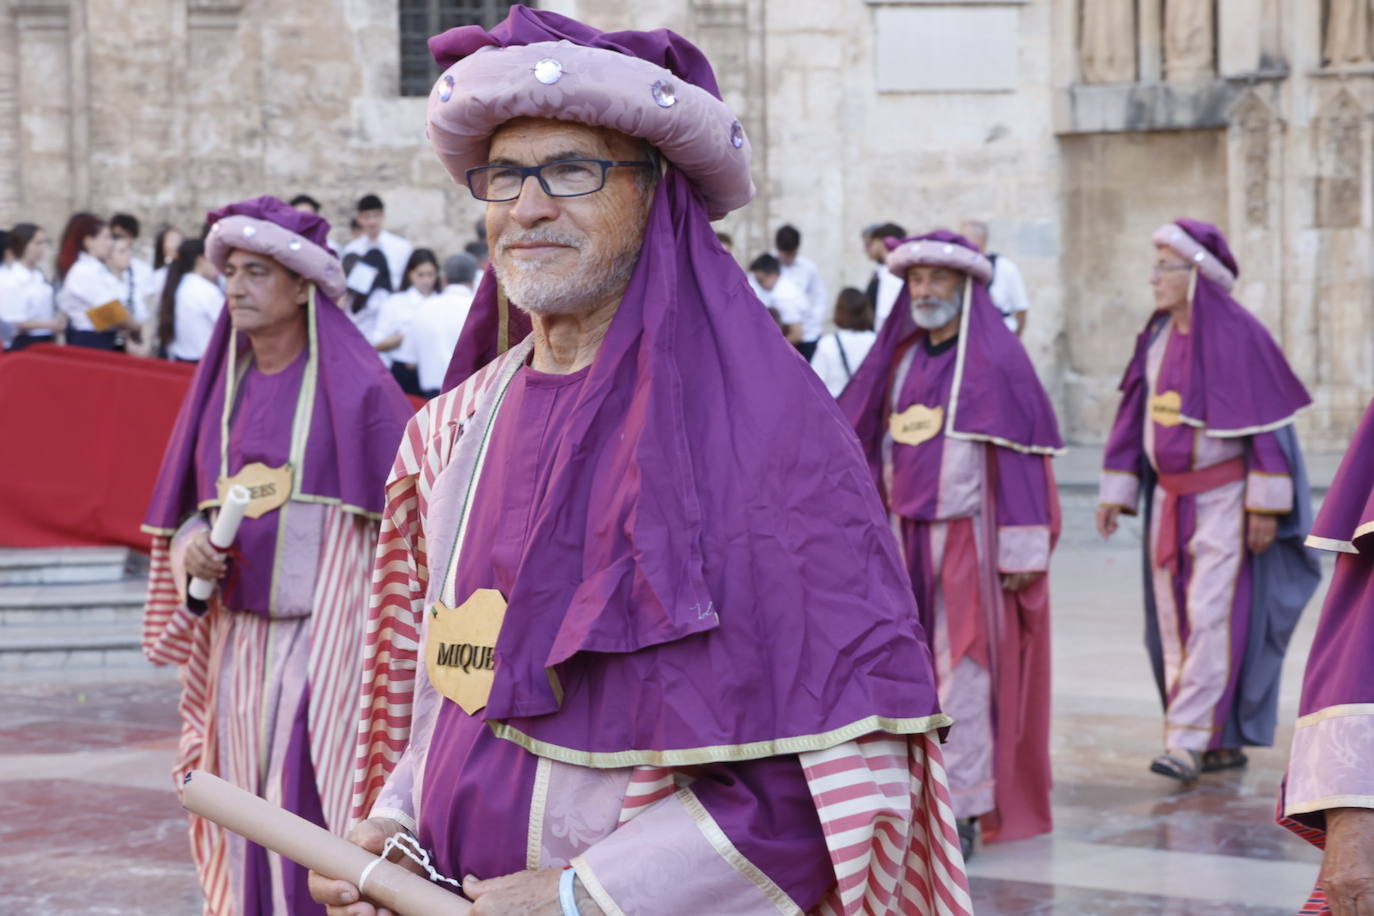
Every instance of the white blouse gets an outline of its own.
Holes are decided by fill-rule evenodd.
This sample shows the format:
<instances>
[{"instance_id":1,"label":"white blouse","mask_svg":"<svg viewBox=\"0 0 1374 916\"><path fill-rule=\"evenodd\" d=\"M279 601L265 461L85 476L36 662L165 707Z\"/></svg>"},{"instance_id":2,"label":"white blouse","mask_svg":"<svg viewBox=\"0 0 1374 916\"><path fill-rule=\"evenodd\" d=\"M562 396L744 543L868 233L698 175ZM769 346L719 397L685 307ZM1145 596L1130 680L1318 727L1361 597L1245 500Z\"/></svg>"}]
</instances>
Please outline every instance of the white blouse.
<instances>
[{"instance_id":1,"label":"white blouse","mask_svg":"<svg viewBox=\"0 0 1374 916\"><path fill-rule=\"evenodd\" d=\"M61 288L56 297L56 305L69 316L71 331L92 331L95 327L85 313L90 309L118 300L123 302L127 294L126 284L107 268L103 262L86 252L82 252L65 277Z\"/></svg>"},{"instance_id":2,"label":"white blouse","mask_svg":"<svg viewBox=\"0 0 1374 916\"><path fill-rule=\"evenodd\" d=\"M20 263L16 262L6 268L0 269L0 318L15 325L26 322L50 320L55 316L54 303L54 291L41 271L36 268L31 269ZM51 336L53 331L34 329L23 333L35 336Z\"/></svg>"},{"instance_id":3,"label":"white blouse","mask_svg":"<svg viewBox=\"0 0 1374 916\"><path fill-rule=\"evenodd\" d=\"M225 297L216 284L195 273L188 273L182 277L177 289L175 299L175 319L174 338L167 347L167 353L170 358L184 360L201 360L204 355L225 302Z\"/></svg>"}]
</instances>

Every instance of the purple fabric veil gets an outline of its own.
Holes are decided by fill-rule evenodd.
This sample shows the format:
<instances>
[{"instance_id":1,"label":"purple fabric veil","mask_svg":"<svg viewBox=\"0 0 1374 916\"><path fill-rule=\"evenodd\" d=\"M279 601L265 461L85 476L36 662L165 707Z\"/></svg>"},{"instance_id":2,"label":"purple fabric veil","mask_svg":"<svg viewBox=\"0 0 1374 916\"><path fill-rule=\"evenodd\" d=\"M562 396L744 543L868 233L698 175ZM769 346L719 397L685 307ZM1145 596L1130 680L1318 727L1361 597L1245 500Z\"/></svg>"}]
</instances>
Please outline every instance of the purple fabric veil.
<instances>
[{"instance_id":1,"label":"purple fabric veil","mask_svg":"<svg viewBox=\"0 0 1374 916\"><path fill-rule=\"evenodd\" d=\"M1216 282L1200 271L1196 273L1189 340L1190 385L1183 395L1182 414L1185 422L1204 427L1213 436L1242 436L1274 429L1292 422L1295 413L1312 402L1309 395L1264 325ZM1221 231L1214 225L1190 219L1179 219L1174 222L1238 277L1239 268ZM1144 356L1159 313L1148 321L1122 387L1123 391L1136 374L1144 373Z\"/></svg>"},{"instance_id":2,"label":"purple fabric veil","mask_svg":"<svg viewBox=\"0 0 1374 916\"><path fill-rule=\"evenodd\" d=\"M658 186L635 273L587 377L554 461L548 491L534 511L528 547L510 594L492 693L483 714L499 733L543 754L582 764L620 766L648 760L694 762L762 757L839 743L872 731L915 732L941 726L929 652L917 619L911 588L854 438L819 380L758 306L743 273L715 238L699 193L671 163ZM518 9L494 34L504 43L569 38L580 43L610 42L675 68L682 77L715 90L706 60L683 40L666 32L604 36L562 17ZM490 273L479 291L450 371L450 383L468 377L496 353L500 309ZM545 670L553 667L564 690L561 703Z\"/></svg>"},{"instance_id":3,"label":"purple fabric veil","mask_svg":"<svg viewBox=\"0 0 1374 916\"><path fill-rule=\"evenodd\" d=\"M958 343L958 388L952 408L946 414L945 434L960 438L987 441L1021 451L1053 455L1064 449L1053 408L1022 344L1006 326L992 301L987 287L969 278L970 289ZM917 326L911 312L909 290L904 286L867 357L837 402L854 427L876 480L880 478L882 441L886 429L884 401L899 351L924 337L927 332ZM947 230L939 230L904 241L931 241L976 248L962 236Z\"/></svg>"},{"instance_id":4,"label":"purple fabric veil","mask_svg":"<svg viewBox=\"0 0 1374 916\"><path fill-rule=\"evenodd\" d=\"M296 493L340 504L351 511L379 515L383 507L385 480L412 408L367 341L333 301L316 287L313 311L317 385L303 467L294 469ZM227 307L221 313L204 357L198 366L167 447L144 525L145 530L163 533L173 530L201 504L216 499L214 483L219 474L221 423L227 379L234 368L228 365L230 319ZM271 221L327 249L328 223L317 215L299 212L276 198L266 196L230 205L207 215L211 224L227 216L242 215ZM237 353L250 352L246 335L238 335ZM282 411L295 412L295 402L282 405ZM243 239L241 247L251 250L252 239Z\"/></svg>"},{"instance_id":5,"label":"purple fabric veil","mask_svg":"<svg viewBox=\"0 0 1374 916\"><path fill-rule=\"evenodd\" d=\"M1367 407L1361 423L1352 440L1318 514L1308 541L1309 546L1348 553L1374 554L1374 402Z\"/></svg>"}]
</instances>

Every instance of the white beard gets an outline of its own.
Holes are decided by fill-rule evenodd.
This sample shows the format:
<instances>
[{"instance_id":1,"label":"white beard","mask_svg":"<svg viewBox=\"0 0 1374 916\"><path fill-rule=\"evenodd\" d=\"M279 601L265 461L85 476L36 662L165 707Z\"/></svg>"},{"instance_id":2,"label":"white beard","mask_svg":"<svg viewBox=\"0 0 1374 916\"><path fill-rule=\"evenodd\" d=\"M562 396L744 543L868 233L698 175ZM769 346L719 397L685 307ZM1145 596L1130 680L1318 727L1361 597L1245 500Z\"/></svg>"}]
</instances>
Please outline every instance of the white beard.
<instances>
[{"instance_id":1,"label":"white beard","mask_svg":"<svg viewBox=\"0 0 1374 916\"><path fill-rule=\"evenodd\" d=\"M523 259L506 264L501 257L493 258L493 264L499 281L510 301L526 312L544 315L568 315L588 311L624 290L637 262L638 250L619 256L604 254L583 255L586 240L543 229L523 233L512 233L502 239L498 247L500 255L515 241L547 241L573 247L580 255L572 272L552 283L546 267L540 260Z\"/></svg>"},{"instance_id":2,"label":"white beard","mask_svg":"<svg viewBox=\"0 0 1374 916\"><path fill-rule=\"evenodd\" d=\"M958 300L943 300L931 298L927 298L911 305L913 318L918 327L928 330L940 328L950 323L960 313L961 305Z\"/></svg>"}]
</instances>

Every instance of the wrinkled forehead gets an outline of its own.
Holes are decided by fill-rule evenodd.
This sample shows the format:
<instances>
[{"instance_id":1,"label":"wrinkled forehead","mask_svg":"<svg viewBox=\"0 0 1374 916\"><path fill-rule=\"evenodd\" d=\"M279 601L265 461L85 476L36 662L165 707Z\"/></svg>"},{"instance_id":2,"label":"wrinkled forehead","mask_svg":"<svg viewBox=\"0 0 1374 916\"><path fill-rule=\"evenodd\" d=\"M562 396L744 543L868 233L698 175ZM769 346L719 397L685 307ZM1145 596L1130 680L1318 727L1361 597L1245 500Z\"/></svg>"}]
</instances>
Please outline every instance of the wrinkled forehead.
<instances>
[{"instance_id":1,"label":"wrinkled forehead","mask_svg":"<svg viewBox=\"0 0 1374 916\"><path fill-rule=\"evenodd\" d=\"M493 162L505 161L524 164L533 164L555 158L563 158L574 155L615 160L635 159L645 146L643 141L611 129L568 121L537 118L520 118L505 123L492 134L488 159Z\"/></svg>"},{"instance_id":2,"label":"wrinkled forehead","mask_svg":"<svg viewBox=\"0 0 1374 916\"><path fill-rule=\"evenodd\" d=\"M226 260L226 267L241 269L256 266L271 270L280 270L292 273L287 268L274 258L258 252L240 248L231 248Z\"/></svg>"},{"instance_id":3,"label":"wrinkled forehead","mask_svg":"<svg viewBox=\"0 0 1374 916\"><path fill-rule=\"evenodd\" d=\"M1157 263L1168 264L1189 264L1188 260L1169 246L1161 244L1156 244L1155 247L1157 258Z\"/></svg>"}]
</instances>

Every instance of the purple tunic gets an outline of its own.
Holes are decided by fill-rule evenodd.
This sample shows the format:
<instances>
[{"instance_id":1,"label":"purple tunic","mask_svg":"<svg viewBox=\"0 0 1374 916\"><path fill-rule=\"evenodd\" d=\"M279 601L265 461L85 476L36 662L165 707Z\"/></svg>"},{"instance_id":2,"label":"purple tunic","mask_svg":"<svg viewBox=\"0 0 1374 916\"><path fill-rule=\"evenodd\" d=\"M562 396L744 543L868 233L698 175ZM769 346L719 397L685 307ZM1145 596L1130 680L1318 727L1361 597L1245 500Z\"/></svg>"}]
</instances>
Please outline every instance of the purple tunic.
<instances>
[{"instance_id":1,"label":"purple tunic","mask_svg":"<svg viewBox=\"0 0 1374 916\"><path fill-rule=\"evenodd\" d=\"M481 718L469 716L455 703L443 698L428 746L411 749L424 755L424 782L418 820L420 841L434 852L436 865L443 874L494 877L526 868L531 807L539 758L515 744L496 737ZM514 377L495 424L468 524L450 594L459 604L478 589L491 587L509 595L538 508L547 493L556 455L589 368L567 375L541 373L524 366ZM812 906L834 882L833 874L812 864L826 859L825 843L803 772L794 754L750 762L696 768L695 794L740 852L798 901ZM590 843L582 841L572 851L585 852Z\"/></svg>"},{"instance_id":2,"label":"purple tunic","mask_svg":"<svg viewBox=\"0 0 1374 916\"><path fill-rule=\"evenodd\" d=\"M227 471L231 476L250 463L260 462L274 468L289 462L292 428L292 412L282 407L296 404L308 354L303 350L291 364L275 374L265 375L254 364L249 366L242 378L230 424ZM271 598L279 516L275 511L256 519L245 517L234 542L240 559L231 559L229 572L221 589L226 607L267 616ZM204 426L222 422L220 416L207 414L202 417L202 435L198 438L197 487L199 492L213 492L218 478L219 454L203 454L211 437L205 434Z\"/></svg>"}]
</instances>

